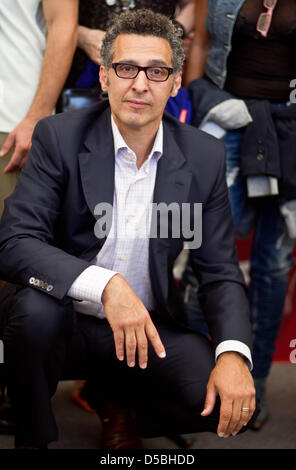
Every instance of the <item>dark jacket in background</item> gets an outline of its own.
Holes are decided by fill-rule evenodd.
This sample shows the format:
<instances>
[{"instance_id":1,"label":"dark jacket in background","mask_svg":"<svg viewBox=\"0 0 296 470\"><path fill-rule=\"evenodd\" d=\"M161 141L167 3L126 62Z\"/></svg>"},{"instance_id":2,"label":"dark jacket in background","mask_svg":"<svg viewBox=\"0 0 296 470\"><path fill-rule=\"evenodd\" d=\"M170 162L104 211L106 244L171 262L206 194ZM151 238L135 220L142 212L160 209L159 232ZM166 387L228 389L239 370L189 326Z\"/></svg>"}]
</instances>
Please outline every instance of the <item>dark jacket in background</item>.
<instances>
[{"instance_id":1,"label":"dark jacket in background","mask_svg":"<svg viewBox=\"0 0 296 470\"><path fill-rule=\"evenodd\" d=\"M282 106L272 103L266 100L245 100L248 109L253 121L245 127L241 150L241 171L244 176L272 176L279 179L279 193L282 201L296 199L296 105ZM229 99L236 98L228 92L218 87L206 78L200 78L190 83L189 90L193 108L192 125L198 127L209 111L215 106Z\"/></svg>"},{"instance_id":2,"label":"dark jacket in background","mask_svg":"<svg viewBox=\"0 0 296 470\"><path fill-rule=\"evenodd\" d=\"M241 151L241 171L244 176L265 175L277 177L279 181L279 193L282 200L289 200L296 199L296 105L291 104L286 107L282 107L265 100L247 100L246 103L253 120L246 128L243 137Z\"/></svg>"}]
</instances>

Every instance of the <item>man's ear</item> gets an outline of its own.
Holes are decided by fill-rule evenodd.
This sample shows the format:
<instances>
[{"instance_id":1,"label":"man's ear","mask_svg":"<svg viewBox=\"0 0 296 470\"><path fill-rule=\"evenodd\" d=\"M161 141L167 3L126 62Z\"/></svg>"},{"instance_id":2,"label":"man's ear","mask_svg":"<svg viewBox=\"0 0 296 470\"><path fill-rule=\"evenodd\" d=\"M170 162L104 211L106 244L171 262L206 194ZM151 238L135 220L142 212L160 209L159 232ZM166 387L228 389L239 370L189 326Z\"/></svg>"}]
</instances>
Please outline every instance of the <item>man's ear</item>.
<instances>
[{"instance_id":1,"label":"man's ear","mask_svg":"<svg viewBox=\"0 0 296 470\"><path fill-rule=\"evenodd\" d=\"M107 87L108 79L107 72L106 68L102 65L100 67L99 78L102 90L102 91L107 92L108 90L108 85Z\"/></svg>"},{"instance_id":2,"label":"man's ear","mask_svg":"<svg viewBox=\"0 0 296 470\"><path fill-rule=\"evenodd\" d=\"M181 86L182 80L182 72L179 72L174 78L174 80L170 97L175 97L178 93L179 90Z\"/></svg>"}]
</instances>

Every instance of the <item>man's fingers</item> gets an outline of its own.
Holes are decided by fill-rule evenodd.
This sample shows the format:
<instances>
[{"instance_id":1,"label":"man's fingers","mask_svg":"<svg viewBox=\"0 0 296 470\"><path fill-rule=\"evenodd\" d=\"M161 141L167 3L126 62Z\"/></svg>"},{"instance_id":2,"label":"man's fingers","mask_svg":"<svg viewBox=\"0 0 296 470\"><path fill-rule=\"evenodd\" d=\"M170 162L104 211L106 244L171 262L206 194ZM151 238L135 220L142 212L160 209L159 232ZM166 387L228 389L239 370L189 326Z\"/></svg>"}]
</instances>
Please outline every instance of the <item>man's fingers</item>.
<instances>
[{"instance_id":1,"label":"man's fingers","mask_svg":"<svg viewBox=\"0 0 296 470\"><path fill-rule=\"evenodd\" d=\"M118 358L123 356L125 347L127 366L134 367L136 363L136 352L138 355L138 363L141 368L146 368L148 360L148 343L150 341L157 355L161 358L166 356L165 349L162 343L148 311L126 282L119 274L112 277L106 286L102 295L102 299L106 316L114 334L114 340L116 344L116 353Z\"/></svg>"},{"instance_id":2,"label":"man's fingers","mask_svg":"<svg viewBox=\"0 0 296 470\"><path fill-rule=\"evenodd\" d=\"M125 332L125 339L126 357L127 363L129 367L134 367L136 362L136 357L137 341L135 331L134 329L126 329Z\"/></svg>"},{"instance_id":3,"label":"man's fingers","mask_svg":"<svg viewBox=\"0 0 296 470\"><path fill-rule=\"evenodd\" d=\"M241 423L242 411L243 401L238 399L232 402L232 414L227 428L224 435L229 436L235 434L240 430L243 425L242 421Z\"/></svg>"},{"instance_id":4,"label":"man's fingers","mask_svg":"<svg viewBox=\"0 0 296 470\"><path fill-rule=\"evenodd\" d=\"M151 320L151 324L145 330L144 326L138 326L133 328L129 327L122 329L122 336L118 336L116 351L118 351L117 358L121 354L125 346L126 360L129 367L134 367L136 364L136 355L137 353L138 364L140 368L145 369L148 363L148 340L150 341L159 357L163 358L166 355L164 347L156 329Z\"/></svg>"},{"instance_id":5,"label":"man's fingers","mask_svg":"<svg viewBox=\"0 0 296 470\"><path fill-rule=\"evenodd\" d=\"M210 384L207 389L206 399L205 400L204 409L201 413L202 416L208 416L213 410L215 405L217 393L214 386L210 386Z\"/></svg>"},{"instance_id":6,"label":"man's fingers","mask_svg":"<svg viewBox=\"0 0 296 470\"><path fill-rule=\"evenodd\" d=\"M255 389L248 394L248 395L241 400L240 414L240 418L237 424L233 430L232 431L232 435L236 435L241 429L242 427L247 425L251 418L256 408L256 396Z\"/></svg>"},{"instance_id":7,"label":"man's fingers","mask_svg":"<svg viewBox=\"0 0 296 470\"><path fill-rule=\"evenodd\" d=\"M155 327L151 319L146 325L145 329L147 337L151 343L157 355L161 358L165 358L166 356L166 352L163 344Z\"/></svg>"},{"instance_id":8,"label":"man's fingers","mask_svg":"<svg viewBox=\"0 0 296 470\"><path fill-rule=\"evenodd\" d=\"M148 357L148 343L144 328L140 329L137 329L136 332L137 347L138 355L138 363L140 368L144 369L147 367Z\"/></svg>"},{"instance_id":9,"label":"man's fingers","mask_svg":"<svg viewBox=\"0 0 296 470\"><path fill-rule=\"evenodd\" d=\"M254 412L256 408L256 399L255 394L253 397L252 395L249 405L245 404L244 403L242 408L247 408L249 407L249 412L242 412L242 420L243 426L246 426L252 417Z\"/></svg>"},{"instance_id":10,"label":"man's fingers","mask_svg":"<svg viewBox=\"0 0 296 470\"><path fill-rule=\"evenodd\" d=\"M122 329L118 329L118 330L113 331L114 340L116 353L117 358L121 361L125 360L124 359L125 354L124 351L124 342L125 338L124 336L124 332Z\"/></svg>"},{"instance_id":11,"label":"man's fingers","mask_svg":"<svg viewBox=\"0 0 296 470\"><path fill-rule=\"evenodd\" d=\"M228 400L224 399L224 400L221 398L220 416L219 423L217 430L219 437L228 437L229 435L227 432L228 427L232 417L233 408L233 404L232 400Z\"/></svg>"},{"instance_id":12,"label":"man's fingers","mask_svg":"<svg viewBox=\"0 0 296 470\"><path fill-rule=\"evenodd\" d=\"M251 417L253 413L252 408L250 401L243 401L243 402L240 408L240 416L237 424L234 428L231 433L232 435L236 435L241 429L241 428L247 424Z\"/></svg>"}]
</instances>

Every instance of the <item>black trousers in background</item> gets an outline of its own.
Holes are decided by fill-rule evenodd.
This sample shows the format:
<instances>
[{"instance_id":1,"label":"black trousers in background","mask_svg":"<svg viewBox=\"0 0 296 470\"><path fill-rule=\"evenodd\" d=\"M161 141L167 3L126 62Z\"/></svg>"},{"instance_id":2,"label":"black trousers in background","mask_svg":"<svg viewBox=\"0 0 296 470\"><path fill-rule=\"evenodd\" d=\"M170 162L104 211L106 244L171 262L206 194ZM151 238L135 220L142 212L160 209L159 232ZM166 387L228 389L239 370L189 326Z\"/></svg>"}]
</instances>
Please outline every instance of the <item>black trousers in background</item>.
<instances>
[{"instance_id":1,"label":"black trousers in background","mask_svg":"<svg viewBox=\"0 0 296 470\"><path fill-rule=\"evenodd\" d=\"M58 439L58 431L52 410L50 400L55 392L59 380L72 379L95 379L99 389L105 397L133 405L136 409L138 432L143 437L153 437L175 433L186 433L208 431L216 432L219 418L219 402L210 417L201 417L199 413L203 410L208 378L214 365L214 352L210 343L204 336L158 320L156 315L153 319L166 350L167 355L165 359L158 358L150 344L147 370L142 370L138 366L131 368L116 358L112 331L107 321L76 313L69 298L61 302L50 296L32 288L6 284L0 295L0 335L4 343L5 366L11 400L16 422L16 445L41 446Z\"/></svg>"}]
</instances>

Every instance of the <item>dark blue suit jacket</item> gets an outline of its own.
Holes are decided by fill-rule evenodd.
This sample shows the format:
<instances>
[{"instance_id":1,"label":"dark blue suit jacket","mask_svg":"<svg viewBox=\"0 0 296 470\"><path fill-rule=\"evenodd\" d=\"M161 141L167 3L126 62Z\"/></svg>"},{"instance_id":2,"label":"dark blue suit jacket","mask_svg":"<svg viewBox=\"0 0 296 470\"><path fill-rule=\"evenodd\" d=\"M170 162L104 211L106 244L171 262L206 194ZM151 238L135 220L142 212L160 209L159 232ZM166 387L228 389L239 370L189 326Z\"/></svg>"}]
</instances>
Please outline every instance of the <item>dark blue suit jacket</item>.
<instances>
[{"instance_id":1,"label":"dark blue suit jacket","mask_svg":"<svg viewBox=\"0 0 296 470\"><path fill-rule=\"evenodd\" d=\"M62 300L76 277L89 266L105 241L96 238L94 231L95 222L94 209L99 202L113 203L114 181L114 151L109 102L103 102L80 111L65 113L43 119L36 125L31 153L13 195L6 200L4 213L0 227L0 278L44 291L44 295L50 295ZM242 341L251 347L251 333L249 321L249 310L244 281L238 266L233 227L225 178L225 150L221 142L195 128L180 123L168 115L164 115L164 153L158 164L154 195L154 203L203 203L202 243L200 248L190 251L193 267L200 280L200 292L214 347L222 341L231 339ZM182 307L173 279L172 270L174 262L183 247L182 230L180 238L150 238L150 273L153 292L157 303L159 315L180 321L182 317ZM34 286L29 283L32 276L52 286L52 290L48 291L41 285Z\"/></svg>"}]
</instances>

